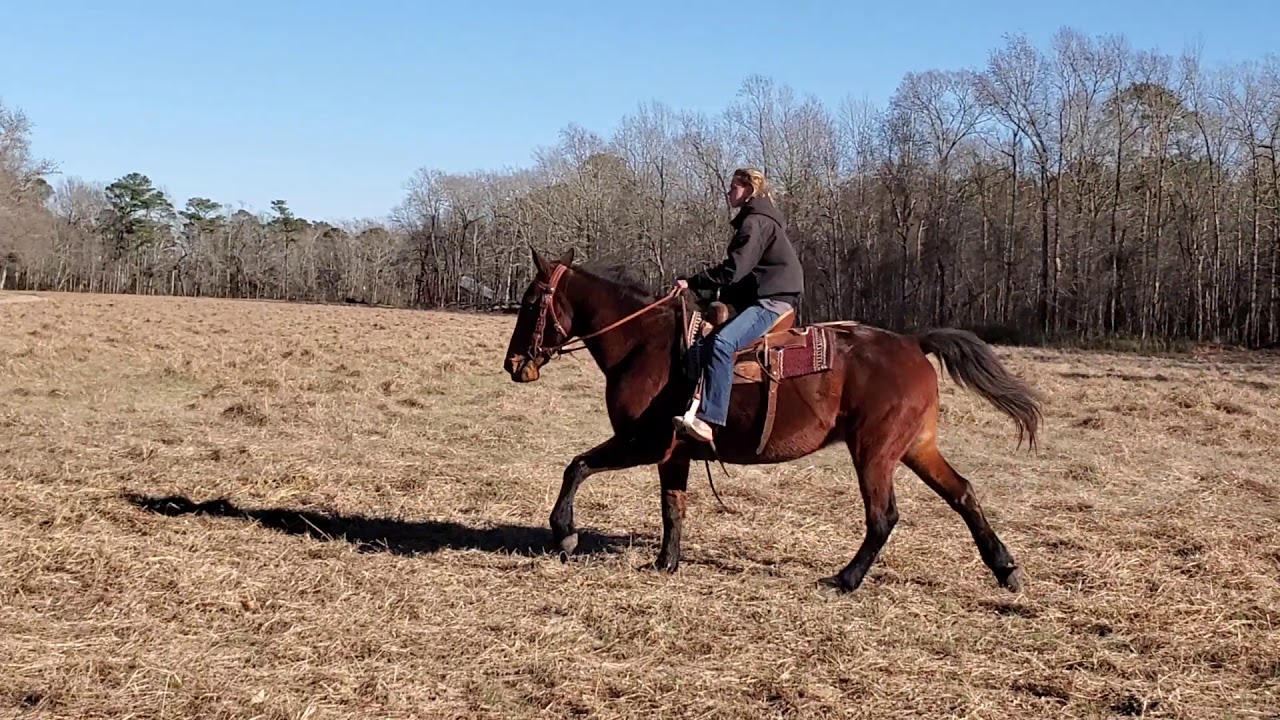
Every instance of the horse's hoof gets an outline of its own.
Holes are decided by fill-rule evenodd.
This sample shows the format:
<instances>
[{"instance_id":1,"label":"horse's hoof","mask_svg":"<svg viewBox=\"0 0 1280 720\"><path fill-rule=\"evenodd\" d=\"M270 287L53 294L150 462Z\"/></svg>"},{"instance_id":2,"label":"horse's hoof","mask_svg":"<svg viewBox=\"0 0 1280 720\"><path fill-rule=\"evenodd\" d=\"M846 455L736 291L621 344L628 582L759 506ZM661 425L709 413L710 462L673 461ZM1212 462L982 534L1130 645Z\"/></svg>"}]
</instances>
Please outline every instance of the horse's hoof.
<instances>
[{"instance_id":1,"label":"horse's hoof","mask_svg":"<svg viewBox=\"0 0 1280 720\"><path fill-rule=\"evenodd\" d=\"M644 570L655 572L662 572L672 574L676 572L678 567L678 563L672 562L665 558L659 557L653 563L643 566Z\"/></svg>"},{"instance_id":2,"label":"horse's hoof","mask_svg":"<svg viewBox=\"0 0 1280 720\"><path fill-rule=\"evenodd\" d=\"M821 578L817 582L819 589L832 594L845 594L855 590L847 584L840 576L837 575Z\"/></svg>"},{"instance_id":3,"label":"horse's hoof","mask_svg":"<svg viewBox=\"0 0 1280 720\"><path fill-rule=\"evenodd\" d=\"M579 539L577 533L575 532L559 540L558 545L561 552L565 555L572 555L577 548Z\"/></svg>"},{"instance_id":4,"label":"horse's hoof","mask_svg":"<svg viewBox=\"0 0 1280 720\"><path fill-rule=\"evenodd\" d=\"M1025 578L1021 568L1013 568L1004 578L1000 580L1000 585L1011 592L1016 593L1022 592L1025 584Z\"/></svg>"}]
</instances>

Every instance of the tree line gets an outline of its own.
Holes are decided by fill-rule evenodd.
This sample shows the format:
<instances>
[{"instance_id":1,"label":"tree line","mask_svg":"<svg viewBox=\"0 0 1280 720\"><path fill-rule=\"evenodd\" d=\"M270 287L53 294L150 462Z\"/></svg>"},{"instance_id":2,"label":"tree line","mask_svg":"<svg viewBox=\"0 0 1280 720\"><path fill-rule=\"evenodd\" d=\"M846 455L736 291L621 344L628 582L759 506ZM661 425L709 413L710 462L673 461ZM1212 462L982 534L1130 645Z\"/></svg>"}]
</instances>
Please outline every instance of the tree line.
<instances>
[{"instance_id":1,"label":"tree line","mask_svg":"<svg viewBox=\"0 0 1280 720\"><path fill-rule=\"evenodd\" d=\"M883 106L847 99L832 107L761 75L746 78L733 102L717 114L682 111L657 101L640 104L607 135L570 124L523 169L457 174L424 167L406 181L404 196L384 220L330 224L296 217L283 199L258 213L197 196L178 206L143 173L130 173L106 185L56 176L52 165L30 155L30 122L19 110L0 107L0 288L363 302L423 308L494 308L516 302L530 276L529 246L554 254L572 245L581 257L626 264L657 289L719 257L729 236L724 191L733 168L752 164L768 174L806 269L805 321L845 318L896 328L941 324L977 328L1029 340L1129 338L1223 342L1258 347L1280 342L1280 62L1275 58L1210 68L1192 51L1177 55L1132 48L1123 36L1089 36L1064 28L1043 48L1012 35L977 68L911 72Z\"/></svg>"}]
</instances>

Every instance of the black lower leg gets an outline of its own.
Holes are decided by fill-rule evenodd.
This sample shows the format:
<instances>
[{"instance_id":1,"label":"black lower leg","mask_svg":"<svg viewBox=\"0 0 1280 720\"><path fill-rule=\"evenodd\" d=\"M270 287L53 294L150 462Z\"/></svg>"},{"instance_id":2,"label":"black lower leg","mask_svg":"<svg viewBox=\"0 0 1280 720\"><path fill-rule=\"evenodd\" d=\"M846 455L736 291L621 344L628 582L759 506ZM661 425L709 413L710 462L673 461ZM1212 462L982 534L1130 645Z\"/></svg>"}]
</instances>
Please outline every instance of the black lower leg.
<instances>
[{"instance_id":1,"label":"black lower leg","mask_svg":"<svg viewBox=\"0 0 1280 720\"><path fill-rule=\"evenodd\" d=\"M590 468L580 456L571 461L564 471L560 491L550 516L549 522L552 533L553 540L560 550L566 553L572 553L577 547L577 536L574 524L574 503L577 490L590 474Z\"/></svg>"},{"instance_id":2,"label":"black lower leg","mask_svg":"<svg viewBox=\"0 0 1280 720\"><path fill-rule=\"evenodd\" d=\"M1016 591L1021 589L1023 578L1012 555L989 524L970 482L953 468L936 449L922 449L906 459L907 465L961 517L967 526L983 560L1001 586Z\"/></svg>"},{"instance_id":3,"label":"black lower leg","mask_svg":"<svg viewBox=\"0 0 1280 720\"><path fill-rule=\"evenodd\" d=\"M866 530L864 539L852 560L835 576L823 579L822 584L844 591L854 591L860 586L871 566L879 555L891 534L899 518L892 482L892 465L887 468L877 466L860 469L859 476L866 516Z\"/></svg>"},{"instance_id":4,"label":"black lower leg","mask_svg":"<svg viewBox=\"0 0 1280 720\"><path fill-rule=\"evenodd\" d=\"M659 466L659 473L661 488L661 503L663 528L662 545L655 564L656 569L675 572L679 565L681 550L682 526L687 504L687 483L690 466L689 459L673 459Z\"/></svg>"},{"instance_id":5,"label":"black lower leg","mask_svg":"<svg viewBox=\"0 0 1280 720\"><path fill-rule=\"evenodd\" d=\"M549 522L554 542L563 553L571 553L577 548L578 540L574 520L574 503L577 492L585 480L596 473L612 470L618 470L656 462L661 458L661 451L657 451L648 445L639 443L633 439L625 439L614 436L597 446L575 457L565 468L558 497L549 518Z\"/></svg>"},{"instance_id":6,"label":"black lower leg","mask_svg":"<svg viewBox=\"0 0 1280 720\"><path fill-rule=\"evenodd\" d=\"M986 519L981 507L969 484L965 480L965 488L961 497L950 505L961 515L967 526L984 562L992 572L1000 585L1015 591L1021 590L1022 576L1011 553L999 538Z\"/></svg>"}]
</instances>

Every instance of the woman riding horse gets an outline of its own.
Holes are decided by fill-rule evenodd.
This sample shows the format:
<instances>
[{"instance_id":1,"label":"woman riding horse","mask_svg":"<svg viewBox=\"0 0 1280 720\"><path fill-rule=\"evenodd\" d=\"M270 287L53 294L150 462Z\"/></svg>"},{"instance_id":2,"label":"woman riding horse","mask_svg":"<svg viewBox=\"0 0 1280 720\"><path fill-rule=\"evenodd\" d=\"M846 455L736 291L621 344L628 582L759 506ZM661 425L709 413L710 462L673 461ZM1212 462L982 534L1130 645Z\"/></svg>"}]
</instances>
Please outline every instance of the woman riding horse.
<instances>
[{"instance_id":1,"label":"woman riding horse","mask_svg":"<svg viewBox=\"0 0 1280 720\"><path fill-rule=\"evenodd\" d=\"M731 222L734 232L723 261L694 275L677 281L678 287L691 289L705 300L733 298L729 302L739 309L739 313L715 333L709 357L704 366L701 408L693 417L683 416L675 418L676 428L687 436L707 443L713 439L713 426L720 429L726 424L735 353L762 336L785 313L797 304L804 291L803 269L785 230L785 220L771 199L768 183L763 173L755 169L743 168L734 171L726 197L730 208L742 208Z\"/></svg>"}]
</instances>

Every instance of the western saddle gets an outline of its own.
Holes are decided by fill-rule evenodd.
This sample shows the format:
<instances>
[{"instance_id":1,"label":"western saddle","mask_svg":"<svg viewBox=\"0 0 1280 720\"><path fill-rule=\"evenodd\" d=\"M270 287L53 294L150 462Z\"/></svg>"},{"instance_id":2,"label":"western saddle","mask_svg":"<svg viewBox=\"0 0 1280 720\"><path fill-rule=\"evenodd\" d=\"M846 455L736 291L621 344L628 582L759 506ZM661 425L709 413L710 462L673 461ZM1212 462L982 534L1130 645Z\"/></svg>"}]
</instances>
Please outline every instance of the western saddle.
<instances>
[{"instance_id":1,"label":"western saddle","mask_svg":"<svg viewBox=\"0 0 1280 720\"><path fill-rule=\"evenodd\" d=\"M786 311L761 337L736 352L733 373L733 385L763 384L767 403L756 453L762 453L769 440L774 424L778 386L783 380L831 370L833 362L833 329L824 325L795 326L795 310ZM727 304L717 301L710 305L705 316L695 311L685 330L685 345L688 350L686 369L692 379L700 379L702 364L699 354L698 338L709 338L732 318ZM692 415L700 401L701 387L699 383L687 412Z\"/></svg>"}]
</instances>

